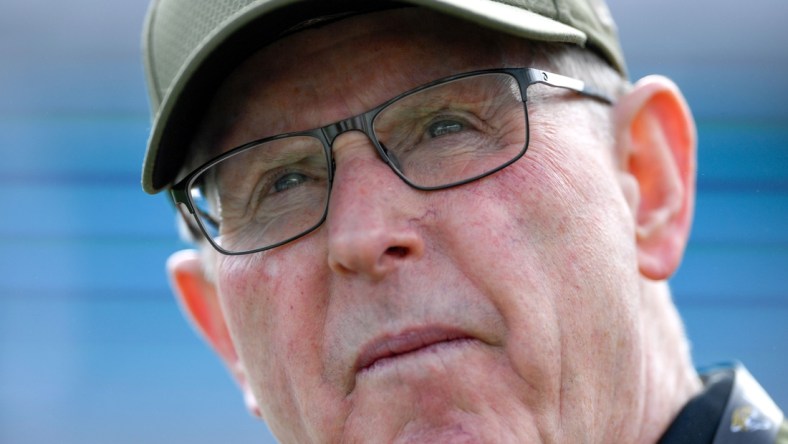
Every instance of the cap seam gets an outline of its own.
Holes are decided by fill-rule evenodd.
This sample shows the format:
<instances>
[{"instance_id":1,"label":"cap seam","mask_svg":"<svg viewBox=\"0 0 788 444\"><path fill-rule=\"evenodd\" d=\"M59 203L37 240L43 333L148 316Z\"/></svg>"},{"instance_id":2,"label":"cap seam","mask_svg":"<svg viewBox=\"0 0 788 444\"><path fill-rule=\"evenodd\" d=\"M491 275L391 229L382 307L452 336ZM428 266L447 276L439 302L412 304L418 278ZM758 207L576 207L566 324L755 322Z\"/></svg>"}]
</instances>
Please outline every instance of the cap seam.
<instances>
[{"instance_id":1,"label":"cap seam","mask_svg":"<svg viewBox=\"0 0 788 444\"><path fill-rule=\"evenodd\" d=\"M563 23L567 24L567 21L566 21L558 0L553 0L554 9L556 12L556 17L555 19L560 22Z\"/></svg>"}]
</instances>

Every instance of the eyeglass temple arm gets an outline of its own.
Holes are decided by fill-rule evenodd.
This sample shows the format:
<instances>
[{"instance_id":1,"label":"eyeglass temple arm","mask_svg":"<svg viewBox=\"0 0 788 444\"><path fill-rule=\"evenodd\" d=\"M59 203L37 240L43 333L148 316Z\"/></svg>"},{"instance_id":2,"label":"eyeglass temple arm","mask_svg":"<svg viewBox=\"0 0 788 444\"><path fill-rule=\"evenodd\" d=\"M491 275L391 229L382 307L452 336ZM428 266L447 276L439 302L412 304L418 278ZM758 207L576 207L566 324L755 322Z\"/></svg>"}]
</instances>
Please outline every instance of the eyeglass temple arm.
<instances>
[{"instance_id":1,"label":"eyeglass temple arm","mask_svg":"<svg viewBox=\"0 0 788 444\"><path fill-rule=\"evenodd\" d=\"M546 84L552 86L567 89L612 105L615 102L608 95L596 90L595 88L587 86L583 81L565 76L544 71L532 68L527 69L529 84L538 83Z\"/></svg>"},{"instance_id":2,"label":"eyeglass temple arm","mask_svg":"<svg viewBox=\"0 0 788 444\"><path fill-rule=\"evenodd\" d=\"M190 235L193 240L199 239L202 235L201 231L190 218L196 217L195 211L218 227L218 222L209 214L198 208L194 208L189 203L185 190L173 188L170 191L171 201L180 215L182 220L188 229Z\"/></svg>"}]
</instances>

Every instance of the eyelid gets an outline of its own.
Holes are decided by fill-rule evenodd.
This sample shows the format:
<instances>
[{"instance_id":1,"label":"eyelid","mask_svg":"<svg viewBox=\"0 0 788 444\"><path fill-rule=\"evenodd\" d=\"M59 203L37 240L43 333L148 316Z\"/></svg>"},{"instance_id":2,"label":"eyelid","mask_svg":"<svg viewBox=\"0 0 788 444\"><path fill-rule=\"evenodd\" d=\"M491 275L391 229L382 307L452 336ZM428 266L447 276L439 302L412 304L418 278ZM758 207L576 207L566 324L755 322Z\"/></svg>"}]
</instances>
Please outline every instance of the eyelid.
<instances>
[{"instance_id":1,"label":"eyelid","mask_svg":"<svg viewBox=\"0 0 788 444\"><path fill-rule=\"evenodd\" d=\"M461 131L465 125L461 122L455 119L450 120L446 119L444 120L439 120L430 125L428 129L431 137L440 137L449 134L455 133ZM445 125L438 127L436 126L440 123L445 123Z\"/></svg>"},{"instance_id":2,"label":"eyelid","mask_svg":"<svg viewBox=\"0 0 788 444\"><path fill-rule=\"evenodd\" d=\"M305 155L296 161L286 164L278 165L272 168L262 171L256 184L250 195L251 202L259 202L262 196L266 196L276 194L275 188L278 181L290 174L297 173L308 177L308 174L304 174L309 167L308 165L303 165L303 161L307 156Z\"/></svg>"},{"instance_id":3,"label":"eyelid","mask_svg":"<svg viewBox=\"0 0 788 444\"><path fill-rule=\"evenodd\" d=\"M447 113L445 109L442 109L439 113L433 116L422 126L425 130L429 130L434 124L443 121L456 121L462 123L466 123L470 124L474 127L478 127L477 121L482 121L473 113L471 113L466 110L450 110Z\"/></svg>"},{"instance_id":4,"label":"eyelid","mask_svg":"<svg viewBox=\"0 0 788 444\"><path fill-rule=\"evenodd\" d=\"M427 139L431 140L435 139L429 135L429 130L432 125L443 120L458 120L462 122L466 122L470 120L460 115L461 113L449 111L449 112L444 108L434 115L426 115L409 125L415 130L413 132L414 138L413 142L407 144L411 146L406 149L409 149L423 142Z\"/></svg>"}]
</instances>

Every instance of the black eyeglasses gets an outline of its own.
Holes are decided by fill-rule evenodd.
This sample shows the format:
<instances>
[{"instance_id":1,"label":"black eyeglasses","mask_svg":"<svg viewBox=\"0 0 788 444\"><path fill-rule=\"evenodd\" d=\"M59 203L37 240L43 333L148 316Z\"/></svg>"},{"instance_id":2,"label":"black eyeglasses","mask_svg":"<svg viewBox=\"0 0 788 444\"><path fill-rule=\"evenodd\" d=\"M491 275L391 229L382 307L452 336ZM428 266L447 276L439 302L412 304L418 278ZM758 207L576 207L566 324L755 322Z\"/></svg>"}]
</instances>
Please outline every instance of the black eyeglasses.
<instances>
[{"instance_id":1,"label":"black eyeglasses","mask_svg":"<svg viewBox=\"0 0 788 444\"><path fill-rule=\"evenodd\" d=\"M445 189L473 181L494 173L518 160L527 150L529 138L528 116L525 98L527 87L539 83L566 89L609 104L613 100L589 88L579 80L531 68L513 68L469 72L440 79L404 93L369 111L320 128L278 135L246 143L207 162L171 188L171 196L192 229L203 233L217 251L230 255L253 253L277 247L310 233L322 224L326 217L334 171L331 147L337 136L348 131L361 131L369 137L382 160L405 182L413 188L427 191Z\"/></svg>"}]
</instances>

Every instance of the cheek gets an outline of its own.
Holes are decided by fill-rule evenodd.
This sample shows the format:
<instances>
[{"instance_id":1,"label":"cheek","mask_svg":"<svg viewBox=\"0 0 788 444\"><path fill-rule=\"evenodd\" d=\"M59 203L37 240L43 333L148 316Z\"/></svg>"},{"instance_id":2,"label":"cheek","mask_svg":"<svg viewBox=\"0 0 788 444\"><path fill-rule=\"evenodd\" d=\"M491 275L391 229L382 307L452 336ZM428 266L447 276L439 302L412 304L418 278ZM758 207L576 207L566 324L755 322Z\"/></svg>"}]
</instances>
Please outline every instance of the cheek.
<instances>
[{"instance_id":1,"label":"cheek","mask_svg":"<svg viewBox=\"0 0 788 444\"><path fill-rule=\"evenodd\" d=\"M564 365L576 383L587 382L589 386L605 387L614 383L604 372L614 375L617 368L634 363L637 334L636 322L639 303L639 277L636 254L634 223L612 164L612 158L602 148L583 144L580 139L564 145L565 149L536 149L525 173L533 184L534 198L528 208L529 219L538 221L533 227L538 234L532 233L529 238L536 246L543 265L540 269L550 283L549 291L554 297L561 338L562 355L573 361Z\"/></svg>"},{"instance_id":2,"label":"cheek","mask_svg":"<svg viewBox=\"0 0 788 444\"><path fill-rule=\"evenodd\" d=\"M302 332L312 326L325 305L324 292L316 291L324 276L316 261L325 256L314 252L306 242L283 247L273 251L241 256L224 256L218 261L217 282L223 308L233 335L241 343L251 339L250 343L258 343L262 337L267 347L280 342L270 340L287 335L286 327ZM299 325L304 318L310 318L311 322Z\"/></svg>"},{"instance_id":3,"label":"cheek","mask_svg":"<svg viewBox=\"0 0 788 444\"><path fill-rule=\"evenodd\" d=\"M562 141L561 149L547 148L545 143L538 144L530 153L529 161L520 173L532 186L528 188L532 196L526 209L528 219L535 222L531 240L540 250L540 257L551 258L551 267L566 284L564 288L568 295L586 296L582 299L587 304L597 301L584 293L598 295L604 293L611 297L618 296L622 293L632 297L637 291L629 279L637 276L634 222L618 181L618 176L606 147L594 146L581 136Z\"/></svg>"},{"instance_id":4,"label":"cheek","mask_svg":"<svg viewBox=\"0 0 788 444\"><path fill-rule=\"evenodd\" d=\"M217 270L217 284L222 304L229 327L237 346L243 346L248 331L266 326L268 320L266 316L270 311L271 305L275 300L278 274L281 264L275 261L261 261L261 255L229 256L223 257L219 260Z\"/></svg>"},{"instance_id":5,"label":"cheek","mask_svg":"<svg viewBox=\"0 0 788 444\"><path fill-rule=\"evenodd\" d=\"M261 382L281 379L276 367L279 360L269 358L282 353L281 348L287 345L278 338L278 317L273 315L283 309L277 298L281 285L277 277L282 264L274 260L260 260L261 254L223 258L217 270L218 285L221 301L228 327L240 361L244 367L250 387L268 395L269 387L257 387ZM260 393L256 393L257 399L261 399Z\"/></svg>"},{"instance_id":6,"label":"cheek","mask_svg":"<svg viewBox=\"0 0 788 444\"><path fill-rule=\"evenodd\" d=\"M613 366L617 354L630 353L628 342L636 336L633 325L638 289L633 224L614 172L599 148L562 141L561 148L552 148L537 139L523 159L487 180L468 185L462 192L476 195L472 199L458 195L456 202L475 202L450 230L463 234L454 240L465 248L463 267L479 287L484 289L505 319L511 345L507 350L518 371L532 381L544 380L546 388L559 389L555 376L563 371L572 374L583 373L584 377L574 377L575 381L605 378L604 373Z\"/></svg>"},{"instance_id":7,"label":"cheek","mask_svg":"<svg viewBox=\"0 0 788 444\"><path fill-rule=\"evenodd\" d=\"M320 372L319 339L324 317L325 303L322 292L315 290L321 279L319 268L312 263L319 255L313 252L304 252L298 243L271 254L258 254L222 258L217 269L218 286L229 329L240 360L244 367L250 387L261 404L264 416L275 428L278 423L297 421L299 417L298 398L309 378L298 376L302 373Z\"/></svg>"}]
</instances>

